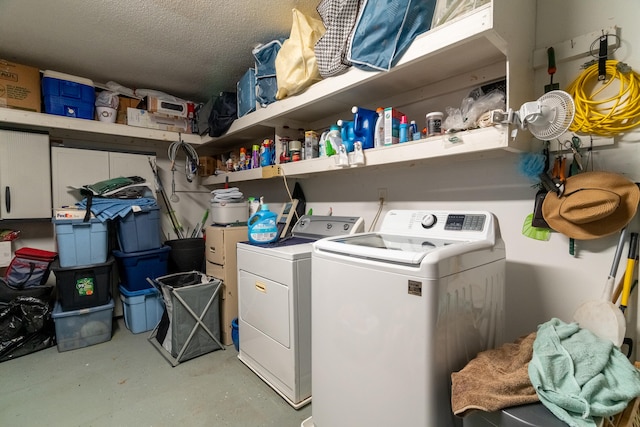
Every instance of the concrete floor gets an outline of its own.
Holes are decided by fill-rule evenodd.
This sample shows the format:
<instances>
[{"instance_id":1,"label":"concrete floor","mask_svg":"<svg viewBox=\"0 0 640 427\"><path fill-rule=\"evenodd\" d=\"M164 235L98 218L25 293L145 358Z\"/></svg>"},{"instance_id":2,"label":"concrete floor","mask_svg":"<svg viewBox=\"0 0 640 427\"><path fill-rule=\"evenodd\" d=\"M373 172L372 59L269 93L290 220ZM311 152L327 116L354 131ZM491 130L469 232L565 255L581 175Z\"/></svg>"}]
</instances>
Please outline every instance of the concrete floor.
<instances>
[{"instance_id":1,"label":"concrete floor","mask_svg":"<svg viewBox=\"0 0 640 427\"><path fill-rule=\"evenodd\" d=\"M78 426L107 427L140 426L299 427L302 421L311 415L311 404L296 411L239 360L233 346L197 357L173 367L147 340L149 333L133 334L125 327L122 318L114 322L112 340L103 343L60 353L53 347L12 360L0 364L0 425L5 427L22 426Z\"/></svg>"}]
</instances>

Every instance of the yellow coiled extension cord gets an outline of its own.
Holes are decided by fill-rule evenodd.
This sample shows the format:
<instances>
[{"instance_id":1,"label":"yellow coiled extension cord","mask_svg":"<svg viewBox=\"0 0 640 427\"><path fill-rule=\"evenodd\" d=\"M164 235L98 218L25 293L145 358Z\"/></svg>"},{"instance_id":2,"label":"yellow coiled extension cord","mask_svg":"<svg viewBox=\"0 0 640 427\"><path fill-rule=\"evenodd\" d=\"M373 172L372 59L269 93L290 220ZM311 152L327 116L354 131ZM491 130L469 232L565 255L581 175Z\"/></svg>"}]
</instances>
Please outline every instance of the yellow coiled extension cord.
<instances>
[{"instance_id":1,"label":"yellow coiled extension cord","mask_svg":"<svg viewBox=\"0 0 640 427\"><path fill-rule=\"evenodd\" d=\"M613 136L631 129L640 123L640 75L632 70L625 64L620 63L616 60L606 60L607 81L599 84L598 77L598 63L594 64L585 69L567 89L575 101L576 113L574 121L569 131L602 136ZM597 99L600 94L612 85L614 81L619 81L619 88L617 94L607 98Z\"/></svg>"}]
</instances>

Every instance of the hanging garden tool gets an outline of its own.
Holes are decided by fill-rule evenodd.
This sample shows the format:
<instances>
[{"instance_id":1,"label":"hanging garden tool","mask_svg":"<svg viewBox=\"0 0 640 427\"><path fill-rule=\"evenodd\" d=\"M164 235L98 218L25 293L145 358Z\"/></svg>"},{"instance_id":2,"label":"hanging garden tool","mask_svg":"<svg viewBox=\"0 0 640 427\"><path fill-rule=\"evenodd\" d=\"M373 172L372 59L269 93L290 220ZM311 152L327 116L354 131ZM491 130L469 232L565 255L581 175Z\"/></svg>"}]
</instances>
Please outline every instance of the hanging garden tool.
<instances>
[{"instance_id":1,"label":"hanging garden tool","mask_svg":"<svg viewBox=\"0 0 640 427\"><path fill-rule=\"evenodd\" d=\"M609 340L619 347L622 345L626 330L626 323L622 311L611 302L611 298L616 274L627 234L627 229L625 226L620 233L619 241L615 251L614 260L609 274L606 281L604 290L601 299L588 301L582 304L574 313L573 318L581 327L589 330L600 338Z\"/></svg>"},{"instance_id":2,"label":"hanging garden tool","mask_svg":"<svg viewBox=\"0 0 640 427\"><path fill-rule=\"evenodd\" d=\"M559 83L553 83L553 77L556 72L555 56L555 52L553 47L549 47L547 50L548 62L548 73L550 76L550 81L549 85L545 85L544 90L545 93L555 90L559 90Z\"/></svg>"}]
</instances>

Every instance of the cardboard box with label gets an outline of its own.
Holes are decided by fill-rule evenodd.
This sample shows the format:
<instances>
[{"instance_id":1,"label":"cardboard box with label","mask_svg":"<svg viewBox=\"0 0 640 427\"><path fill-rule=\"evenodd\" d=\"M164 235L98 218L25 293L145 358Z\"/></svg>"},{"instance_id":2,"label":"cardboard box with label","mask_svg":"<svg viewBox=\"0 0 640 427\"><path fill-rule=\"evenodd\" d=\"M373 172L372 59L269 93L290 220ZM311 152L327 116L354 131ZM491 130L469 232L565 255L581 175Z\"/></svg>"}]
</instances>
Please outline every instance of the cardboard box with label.
<instances>
[{"instance_id":1,"label":"cardboard box with label","mask_svg":"<svg viewBox=\"0 0 640 427\"><path fill-rule=\"evenodd\" d=\"M5 107L37 112L41 112L41 82L39 69L34 67L19 64L0 59L0 107Z\"/></svg>"},{"instance_id":2,"label":"cardboard box with label","mask_svg":"<svg viewBox=\"0 0 640 427\"><path fill-rule=\"evenodd\" d=\"M132 126L141 127L174 132L186 132L189 128L187 118L171 117L152 113L148 111L131 108L127 108L127 125Z\"/></svg>"},{"instance_id":3,"label":"cardboard box with label","mask_svg":"<svg viewBox=\"0 0 640 427\"><path fill-rule=\"evenodd\" d=\"M131 98L123 96L119 96L119 102L118 106L116 119L116 123L123 124L127 124L127 112L128 108L140 108L140 105L144 103L141 99Z\"/></svg>"}]
</instances>

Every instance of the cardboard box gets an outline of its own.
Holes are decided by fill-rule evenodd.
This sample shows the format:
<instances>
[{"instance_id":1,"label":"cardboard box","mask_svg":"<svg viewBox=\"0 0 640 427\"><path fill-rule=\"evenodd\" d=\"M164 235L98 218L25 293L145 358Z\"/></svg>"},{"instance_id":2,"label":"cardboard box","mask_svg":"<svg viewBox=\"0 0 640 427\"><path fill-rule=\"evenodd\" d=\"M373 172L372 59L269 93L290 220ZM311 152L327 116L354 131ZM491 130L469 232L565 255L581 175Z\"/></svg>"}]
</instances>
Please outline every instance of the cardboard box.
<instances>
[{"instance_id":1,"label":"cardboard box","mask_svg":"<svg viewBox=\"0 0 640 427\"><path fill-rule=\"evenodd\" d=\"M139 99L134 98L130 98L122 96L119 96L119 102L118 106L116 119L116 123L123 124L127 124L127 108L133 108L138 109L143 101Z\"/></svg>"},{"instance_id":2,"label":"cardboard box","mask_svg":"<svg viewBox=\"0 0 640 427\"><path fill-rule=\"evenodd\" d=\"M384 111L384 145L388 145L395 144L399 143L399 127L401 119L404 114L396 109L391 107L387 107Z\"/></svg>"},{"instance_id":3,"label":"cardboard box","mask_svg":"<svg viewBox=\"0 0 640 427\"><path fill-rule=\"evenodd\" d=\"M204 177L210 176L215 174L216 161L215 157L201 156L199 158L198 175Z\"/></svg>"},{"instance_id":4,"label":"cardboard box","mask_svg":"<svg viewBox=\"0 0 640 427\"><path fill-rule=\"evenodd\" d=\"M161 130L175 132L186 132L188 128L188 120L184 118L164 116L151 113L145 110L131 108L127 108L127 124L131 126L141 127Z\"/></svg>"},{"instance_id":5,"label":"cardboard box","mask_svg":"<svg viewBox=\"0 0 640 427\"><path fill-rule=\"evenodd\" d=\"M149 112L161 114L173 117L179 117L188 118L188 109L187 102L181 101L176 101L174 102L161 99L151 96L147 96L147 109Z\"/></svg>"},{"instance_id":6,"label":"cardboard box","mask_svg":"<svg viewBox=\"0 0 640 427\"><path fill-rule=\"evenodd\" d=\"M41 84L40 73L37 68L14 63L0 59L0 107L5 107L37 112L41 112Z\"/></svg>"}]
</instances>

